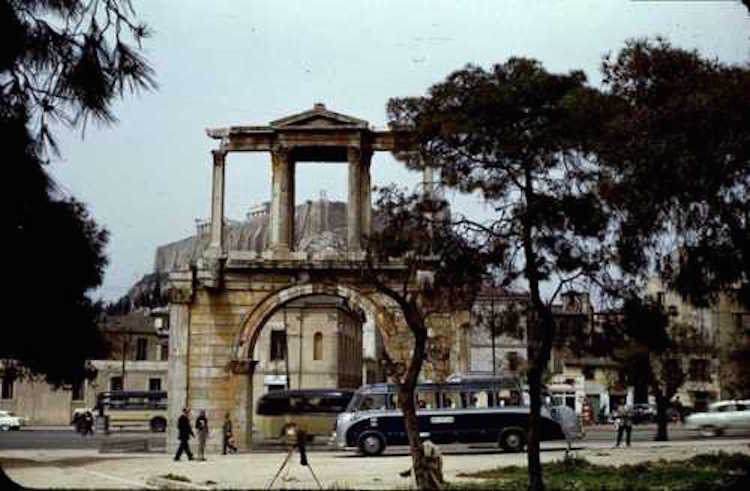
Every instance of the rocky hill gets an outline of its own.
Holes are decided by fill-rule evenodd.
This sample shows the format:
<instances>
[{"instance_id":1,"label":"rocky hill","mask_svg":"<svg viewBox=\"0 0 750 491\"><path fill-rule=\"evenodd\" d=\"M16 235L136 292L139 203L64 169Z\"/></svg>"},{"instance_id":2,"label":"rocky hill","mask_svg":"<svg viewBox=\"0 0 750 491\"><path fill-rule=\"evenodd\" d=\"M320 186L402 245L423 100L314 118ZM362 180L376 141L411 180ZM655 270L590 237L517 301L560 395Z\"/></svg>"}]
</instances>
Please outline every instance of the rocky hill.
<instances>
[{"instance_id":1,"label":"rocky hill","mask_svg":"<svg viewBox=\"0 0 750 491\"><path fill-rule=\"evenodd\" d=\"M343 250L346 246L346 202L333 202L323 199L316 201L309 201L296 207L295 212L295 249L312 252ZM154 289L166 289L168 272L188 269L194 264L208 245L210 238L210 224L205 222L197 225L195 235L157 247L155 255L154 271L140 279L120 301L128 300L131 305L137 303L137 299L142 299L154 294ZM267 209L262 206L256 208L254 213L249 213L245 221L235 221L225 224L225 240L229 250L251 250L260 253L265 249L268 240L269 216Z\"/></svg>"}]
</instances>

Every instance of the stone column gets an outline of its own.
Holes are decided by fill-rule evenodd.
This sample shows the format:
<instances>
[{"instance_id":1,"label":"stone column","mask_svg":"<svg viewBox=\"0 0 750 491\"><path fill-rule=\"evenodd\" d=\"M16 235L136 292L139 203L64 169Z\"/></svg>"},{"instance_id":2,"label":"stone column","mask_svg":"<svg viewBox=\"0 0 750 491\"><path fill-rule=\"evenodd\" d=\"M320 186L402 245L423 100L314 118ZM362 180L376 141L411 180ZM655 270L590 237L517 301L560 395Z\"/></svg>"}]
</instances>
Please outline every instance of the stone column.
<instances>
[{"instance_id":1,"label":"stone column","mask_svg":"<svg viewBox=\"0 0 750 491\"><path fill-rule=\"evenodd\" d=\"M272 150L272 191L270 213L270 235L269 248L276 253L287 253L293 249L294 225L294 163L291 159L289 148L277 147Z\"/></svg>"},{"instance_id":2,"label":"stone column","mask_svg":"<svg viewBox=\"0 0 750 491\"><path fill-rule=\"evenodd\" d=\"M177 422L182 410L188 403L189 351L189 336L190 314L189 305L185 304L169 303L169 344L167 392L168 396L167 453L175 453L177 445Z\"/></svg>"},{"instance_id":3,"label":"stone column","mask_svg":"<svg viewBox=\"0 0 750 491\"><path fill-rule=\"evenodd\" d=\"M369 236L371 232L371 216L372 212L371 195L371 180L370 171L372 155L372 151L364 151L361 157L361 174L360 178L361 194L360 200L361 212L361 225L362 235Z\"/></svg>"},{"instance_id":4,"label":"stone column","mask_svg":"<svg viewBox=\"0 0 750 491\"><path fill-rule=\"evenodd\" d=\"M213 157L213 180L212 197L211 220L211 236L209 248L221 253L223 250L223 233L224 211L225 171L225 160L226 152L216 150L212 151Z\"/></svg>"},{"instance_id":5,"label":"stone column","mask_svg":"<svg viewBox=\"0 0 750 491\"><path fill-rule=\"evenodd\" d=\"M348 250L351 252L361 250L362 220L362 211L361 153L360 149L355 147L349 147L347 151L348 167L348 192L347 215L347 228Z\"/></svg>"}]
</instances>

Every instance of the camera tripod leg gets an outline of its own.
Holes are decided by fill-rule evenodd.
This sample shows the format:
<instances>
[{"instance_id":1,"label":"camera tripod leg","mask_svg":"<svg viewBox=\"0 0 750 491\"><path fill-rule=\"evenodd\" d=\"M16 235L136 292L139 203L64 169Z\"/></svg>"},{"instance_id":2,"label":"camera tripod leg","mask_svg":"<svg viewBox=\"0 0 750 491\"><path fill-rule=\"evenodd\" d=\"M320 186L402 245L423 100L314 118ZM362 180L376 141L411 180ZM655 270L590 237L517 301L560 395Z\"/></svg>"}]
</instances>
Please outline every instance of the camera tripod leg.
<instances>
[{"instance_id":1,"label":"camera tripod leg","mask_svg":"<svg viewBox=\"0 0 750 491\"><path fill-rule=\"evenodd\" d=\"M292 456L294 450L290 449L286 457L277 472L273 479L266 489L270 489L289 462Z\"/></svg>"},{"instance_id":2,"label":"camera tripod leg","mask_svg":"<svg viewBox=\"0 0 750 491\"><path fill-rule=\"evenodd\" d=\"M311 473L313 477L319 488L320 489L322 490L323 488L320 482L314 472L311 465L308 462L307 466Z\"/></svg>"}]
</instances>

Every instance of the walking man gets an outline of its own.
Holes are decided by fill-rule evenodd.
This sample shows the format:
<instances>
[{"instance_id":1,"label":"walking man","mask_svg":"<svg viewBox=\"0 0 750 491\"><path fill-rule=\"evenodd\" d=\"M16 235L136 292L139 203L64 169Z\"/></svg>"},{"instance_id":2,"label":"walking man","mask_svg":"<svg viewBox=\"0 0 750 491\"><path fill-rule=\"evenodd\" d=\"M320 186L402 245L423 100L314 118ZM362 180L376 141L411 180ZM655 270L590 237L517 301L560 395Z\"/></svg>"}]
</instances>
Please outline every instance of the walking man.
<instances>
[{"instance_id":1,"label":"walking man","mask_svg":"<svg viewBox=\"0 0 750 491\"><path fill-rule=\"evenodd\" d=\"M180 442L177 452L174 458L175 461L179 461L183 451L187 454L188 460L192 460L193 456L188 443L189 438L194 436L189 418L190 411L187 407L183 409L182 414L178 419L178 438Z\"/></svg>"},{"instance_id":2,"label":"walking man","mask_svg":"<svg viewBox=\"0 0 750 491\"><path fill-rule=\"evenodd\" d=\"M205 448L208 435L209 431L208 427L208 423L205 410L201 410L199 415L196 421L196 429L198 433L198 441L199 445L198 450L198 460L205 461Z\"/></svg>"},{"instance_id":3,"label":"walking man","mask_svg":"<svg viewBox=\"0 0 750 491\"><path fill-rule=\"evenodd\" d=\"M617 438L615 447L619 447L622 439L623 432L626 432L626 444L628 447L631 445L632 417L629 407L625 406L620 406L617 411L615 419L615 424L617 431Z\"/></svg>"},{"instance_id":4,"label":"walking man","mask_svg":"<svg viewBox=\"0 0 750 491\"><path fill-rule=\"evenodd\" d=\"M229 411L225 414L225 418L222 429L223 437L223 454L226 455L228 449L230 453L237 453L237 448L233 445L232 424Z\"/></svg>"}]
</instances>

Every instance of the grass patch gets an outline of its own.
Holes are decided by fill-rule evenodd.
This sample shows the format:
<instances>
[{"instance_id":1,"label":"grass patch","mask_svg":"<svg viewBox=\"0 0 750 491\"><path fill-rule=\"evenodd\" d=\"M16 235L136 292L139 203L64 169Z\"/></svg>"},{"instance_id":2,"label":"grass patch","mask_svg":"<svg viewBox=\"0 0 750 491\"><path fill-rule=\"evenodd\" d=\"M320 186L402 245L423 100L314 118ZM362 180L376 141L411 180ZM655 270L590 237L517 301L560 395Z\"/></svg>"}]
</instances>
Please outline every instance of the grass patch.
<instances>
[{"instance_id":1,"label":"grass patch","mask_svg":"<svg viewBox=\"0 0 750 491\"><path fill-rule=\"evenodd\" d=\"M738 453L730 454L721 452L717 454L695 456L689 460L675 461L661 460L630 465L614 466L596 465L580 458L571 458L543 465L545 483L548 491L694 491L745 490L750 489L750 456ZM476 483L452 483L451 489L493 489L506 491L527 489L528 484L527 467L511 466L473 473L459 474L459 476L483 479L484 481Z\"/></svg>"}]
</instances>

